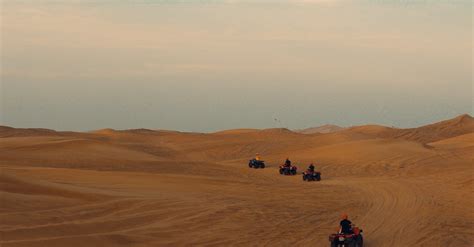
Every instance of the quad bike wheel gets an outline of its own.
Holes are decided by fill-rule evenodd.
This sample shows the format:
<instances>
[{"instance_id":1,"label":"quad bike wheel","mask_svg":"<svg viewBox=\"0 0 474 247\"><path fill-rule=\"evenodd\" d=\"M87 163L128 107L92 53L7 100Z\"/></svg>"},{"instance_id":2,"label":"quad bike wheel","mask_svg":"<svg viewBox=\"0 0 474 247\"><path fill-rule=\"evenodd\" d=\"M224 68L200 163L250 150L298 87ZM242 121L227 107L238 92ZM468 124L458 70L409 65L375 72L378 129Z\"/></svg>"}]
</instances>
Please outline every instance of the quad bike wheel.
<instances>
[{"instance_id":1,"label":"quad bike wheel","mask_svg":"<svg viewBox=\"0 0 474 247\"><path fill-rule=\"evenodd\" d=\"M359 247L363 247L363 239L361 235L359 235L356 241L356 245L354 246Z\"/></svg>"}]
</instances>

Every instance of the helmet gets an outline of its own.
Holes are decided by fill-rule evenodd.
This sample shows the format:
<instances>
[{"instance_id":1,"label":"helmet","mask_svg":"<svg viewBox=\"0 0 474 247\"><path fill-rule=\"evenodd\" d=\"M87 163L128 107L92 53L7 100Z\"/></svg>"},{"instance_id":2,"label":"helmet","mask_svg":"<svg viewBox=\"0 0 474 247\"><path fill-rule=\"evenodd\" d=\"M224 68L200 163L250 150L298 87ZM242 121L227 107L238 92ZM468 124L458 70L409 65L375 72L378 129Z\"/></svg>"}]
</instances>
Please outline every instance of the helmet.
<instances>
[{"instance_id":1,"label":"helmet","mask_svg":"<svg viewBox=\"0 0 474 247\"><path fill-rule=\"evenodd\" d=\"M343 213L341 216L341 219L346 219L347 221L348 217L348 214L347 213Z\"/></svg>"}]
</instances>

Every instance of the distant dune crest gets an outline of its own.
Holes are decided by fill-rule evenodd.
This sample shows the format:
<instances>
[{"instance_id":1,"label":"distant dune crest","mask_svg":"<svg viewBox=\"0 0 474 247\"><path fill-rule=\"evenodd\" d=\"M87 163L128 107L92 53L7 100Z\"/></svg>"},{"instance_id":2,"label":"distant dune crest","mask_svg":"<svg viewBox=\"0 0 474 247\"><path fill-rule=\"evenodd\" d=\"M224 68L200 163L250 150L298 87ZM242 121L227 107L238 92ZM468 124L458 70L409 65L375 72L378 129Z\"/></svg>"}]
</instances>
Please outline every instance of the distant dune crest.
<instances>
[{"instance_id":1,"label":"distant dune crest","mask_svg":"<svg viewBox=\"0 0 474 247\"><path fill-rule=\"evenodd\" d=\"M314 127L298 130L296 130L294 131L300 133L305 134L312 134L321 133L323 134L328 133L332 133L343 130L345 128L335 125L330 124L326 124L318 127Z\"/></svg>"},{"instance_id":2,"label":"distant dune crest","mask_svg":"<svg viewBox=\"0 0 474 247\"><path fill-rule=\"evenodd\" d=\"M400 129L378 125L364 125L345 128L336 125L328 124L316 127L298 130L290 130L286 128L252 129L233 129L215 132L211 134L218 135L232 135L263 134L322 134L341 133L363 135L380 138L394 138L411 140L426 143L438 141L440 140L474 132L474 118L467 114L463 114L455 118L415 128ZM14 128L6 126L0 126L0 137L29 136L72 135L77 132L68 132L37 128ZM136 129L122 130L118 130L107 128L89 132L89 134L106 135L110 136L120 134L156 134L160 133L177 134L186 134L186 132L181 132L169 130Z\"/></svg>"}]
</instances>

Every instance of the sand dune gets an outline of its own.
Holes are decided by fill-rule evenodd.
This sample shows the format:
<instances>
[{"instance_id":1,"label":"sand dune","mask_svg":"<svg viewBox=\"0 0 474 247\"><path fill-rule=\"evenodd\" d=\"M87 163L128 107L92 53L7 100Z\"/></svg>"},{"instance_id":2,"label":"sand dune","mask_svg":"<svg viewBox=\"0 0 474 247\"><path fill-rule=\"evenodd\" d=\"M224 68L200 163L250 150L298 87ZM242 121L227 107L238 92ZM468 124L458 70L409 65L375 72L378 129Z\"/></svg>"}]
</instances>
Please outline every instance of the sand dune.
<instances>
[{"instance_id":1,"label":"sand dune","mask_svg":"<svg viewBox=\"0 0 474 247\"><path fill-rule=\"evenodd\" d=\"M0 246L7 246L330 246L327 237L337 227L339 214L346 211L355 223L365 230L365 246L470 246L474 245L473 212L474 120L468 114L453 119L413 129L399 129L372 125L355 127L328 133L303 134L284 129L255 130L251 129L230 130L208 134L143 129L129 130L106 129L84 133L62 132L40 129L21 129L0 126L0 188L1 192L0 217ZM278 175L277 166L288 156L302 169L311 161L324 174L321 182L308 183L301 181L301 176L285 177ZM266 161L269 168L256 170L247 168L246 163L258 151Z\"/></svg>"},{"instance_id":2,"label":"sand dune","mask_svg":"<svg viewBox=\"0 0 474 247\"><path fill-rule=\"evenodd\" d=\"M410 140L426 143L440 140L473 132L474 128L474 121L472 117L466 114L464 114L455 118L437 123L419 127L417 128L403 129L391 128L383 126L374 125L358 126L347 129L348 132L354 132L364 134L372 137L387 138L394 138Z\"/></svg>"},{"instance_id":3,"label":"sand dune","mask_svg":"<svg viewBox=\"0 0 474 247\"><path fill-rule=\"evenodd\" d=\"M400 137L406 139L419 141L424 142L432 142L448 138L473 132L474 128L474 121L472 117L466 114L453 119L417 128L405 130L400 130L396 137Z\"/></svg>"},{"instance_id":4,"label":"sand dune","mask_svg":"<svg viewBox=\"0 0 474 247\"><path fill-rule=\"evenodd\" d=\"M219 135L226 135L241 134L245 134L255 132L262 131L258 129L233 129L231 130L227 130L215 132L214 134Z\"/></svg>"},{"instance_id":5,"label":"sand dune","mask_svg":"<svg viewBox=\"0 0 474 247\"><path fill-rule=\"evenodd\" d=\"M327 133L331 133L339 131L344 129L345 128L335 125L327 124L325 125L324 125L317 127L308 128L300 130L296 130L296 132L304 134L310 134L323 133L323 134Z\"/></svg>"}]
</instances>

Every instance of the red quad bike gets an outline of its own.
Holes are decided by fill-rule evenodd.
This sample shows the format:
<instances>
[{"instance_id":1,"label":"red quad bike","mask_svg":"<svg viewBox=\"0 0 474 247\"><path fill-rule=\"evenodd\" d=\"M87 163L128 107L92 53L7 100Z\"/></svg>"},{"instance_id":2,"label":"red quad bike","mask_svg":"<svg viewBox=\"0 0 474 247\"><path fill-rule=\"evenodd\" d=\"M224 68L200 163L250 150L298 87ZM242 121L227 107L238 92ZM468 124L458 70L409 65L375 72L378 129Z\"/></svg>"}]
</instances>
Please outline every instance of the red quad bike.
<instances>
[{"instance_id":1,"label":"red quad bike","mask_svg":"<svg viewBox=\"0 0 474 247\"><path fill-rule=\"evenodd\" d=\"M304 181L320 181L321 179L321 173L316 171L312 171L309 169L302 173L303 182Z\"/></svg>"},{"instance_id":2,"label":"red quad bike","mask_svg":"<svg viewBox=\"0 0 474 247\"><path fill-rule=\"evenodd\" d=\"M279 173L282 175L296 175L297 173L297 167L295 166L290 165L292 166L290 166L280 165L279 169Z\"/></svg>"},{"instance_id":3,"label":"red quad bike","mask_svg":"<svg viewBox=\"0 0 474 247\"><path fill-rule=\"evenodd\" d=\"M340 233L333 234L329 235L330 247L363 247L363 241L362 230L357 227L353 227L353 233L348 234Z\"/></svg>"}]
</instances>

